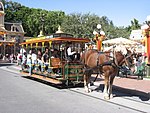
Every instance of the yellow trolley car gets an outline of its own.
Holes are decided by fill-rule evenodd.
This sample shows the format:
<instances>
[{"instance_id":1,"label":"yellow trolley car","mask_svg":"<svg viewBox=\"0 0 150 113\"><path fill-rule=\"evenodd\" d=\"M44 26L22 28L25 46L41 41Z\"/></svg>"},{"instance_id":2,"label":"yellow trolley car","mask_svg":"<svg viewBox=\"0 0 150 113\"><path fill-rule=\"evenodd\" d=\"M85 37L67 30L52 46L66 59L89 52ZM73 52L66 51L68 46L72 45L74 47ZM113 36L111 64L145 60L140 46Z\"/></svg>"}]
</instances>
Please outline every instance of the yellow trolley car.
<instances>
[{"instance_id":1,"label":"yellow trolley car","mask_svg":"<svg viewBox=\"0 0 150 113\"><path fill-rule=\"evenodd\" d=\"M22 64L22 72L24 73L23 75L29 76L40 79L56 84L64 84L68 85L71 83L75 84L83 81L83 66L80 61L80 58L70 59L69 58L66 51L67 51L67 46L69 45L71 48L73 50L78 54L85 50L85 43L91 42L90 41L90 40L86 38L76 38L69 34L63 33L55 33L55 34L48 36L30 39L26 40L26 42L21 43L22 48L26 49L27 52L32 49L33 50L37 52L38 51L44 52L44 51L47 47L48 51L48 56L49 56L47 65L47 69L46 70L46 66L44 63L38 64L40 63L32 63L30 67L28 64ZM54 54L58 56L57 57L53 56L54 51L58 50L56 51L58 52ZM31 71L32 71L32 74L31 75L27 74Z\"/></svg>"}]
</instances>

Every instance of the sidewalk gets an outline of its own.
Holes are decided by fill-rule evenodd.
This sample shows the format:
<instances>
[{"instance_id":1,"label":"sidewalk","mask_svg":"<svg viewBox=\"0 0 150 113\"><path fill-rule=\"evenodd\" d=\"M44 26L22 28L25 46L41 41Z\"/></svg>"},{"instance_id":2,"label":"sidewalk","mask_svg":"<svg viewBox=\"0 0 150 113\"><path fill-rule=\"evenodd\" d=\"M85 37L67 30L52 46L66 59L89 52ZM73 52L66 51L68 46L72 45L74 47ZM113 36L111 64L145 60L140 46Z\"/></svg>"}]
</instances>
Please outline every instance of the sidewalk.
<instances>
[{"instance_id":1,"label":"sidewalk","mask_svg":"<svg viewBox=\"0 0 150 113\"><path fill-rule=\"evenodd\" d=\"M130 77L124 78L126 77L122 78L124 77L115 77L113 85L113 90L125 93L128 93L132 95L142 96L146 97L150 99L150 79L139 80L135 77ZM104 81L102 80L103 76L102 78L98 77L96 81L97 83L104 84ZM92 76L95 77L95 75Z\"/></svg>"},{"instance_id":2,"label":"sidewalk","mask_svg":"<svg viewBox=\"0 0 150 113\"><path fill-rule=\"evenodd\" d=\"M147 93L150 93L150 79L148 80L149 79L145 80L139 80L135 78L118 78L116 77L114 81L114 85L128 89L136 90L139 91Z\"/></svg>"},{"instance_id":3,"label":"sidewalk","mask_svg":"<svg viewBox=\"0 0 150 113\"><path fill-rule=\"evenodd\" d=\"M138 80L137 78L133 77L124 78L122 77L115 77L113 85L113 90L120 92L127 93L132 94L130 95L135 95L142 96L146 97L150 99L150 79ZM98 77L95 83L100 84L104 84L103 77L102 78L98 76ZM20 66L14 65L9 69L14 69L12 70L19 71L21 69ZM96 75L92 75L92 79L94 80Z\"/></svg>"}]
</instances>

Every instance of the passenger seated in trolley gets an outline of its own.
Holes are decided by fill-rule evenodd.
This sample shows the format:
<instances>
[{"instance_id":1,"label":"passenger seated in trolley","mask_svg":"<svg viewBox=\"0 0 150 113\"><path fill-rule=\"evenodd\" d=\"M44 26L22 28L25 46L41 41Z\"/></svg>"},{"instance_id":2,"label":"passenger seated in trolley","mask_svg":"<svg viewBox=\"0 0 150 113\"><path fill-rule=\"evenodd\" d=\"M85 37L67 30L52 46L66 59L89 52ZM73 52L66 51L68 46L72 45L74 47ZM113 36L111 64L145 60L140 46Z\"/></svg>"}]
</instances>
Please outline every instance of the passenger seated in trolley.
<instances>
[{"instance_id":1,"label":"passenger seated in trolley","mask_svg":"<svg viewBox=\"0 0 150 113\"><path fill-rule=\"evenodd\" d=\"M32 49L31 51L30 49L29 54L27 54L27 62L29 74L30 76L32 73Z\"/></svg>"},{"instance_id":2,"label":"passenger seated in trolley","mask_svg":"<svg viewBox=\"0 0 150 113\"><path fill-rule=\"evenodd\" d=\"M39 50L38 49L37 56L37 65L38 63L37 67L38 65L38 70L41 71L42 63L42 52Z\"/></svg>"},{"instance_id":3,"label":"passenger seated in trolley","mask_svg":"<svg viewBox=\"0 0 150 113\"><path fill-rule=\"evenodd\" d=\"M67 49L67 58L68 56L69 60L74 61L75 60L79 60L80 58L80 54L75 51L72 51L71 45L70 47L67 43L66 51Z\"/></svg>"},{"instance_id":4,"label":"passenger seated in trolley","mask_svg":"<svg viewBox=\"0 0 150 113\"><path fill-rule=\"evenodd\" d=\"M56 67L54 66L58 67L56 66L60 65L60 60L61 56L58 50L54 48L55 49L51 49L51 66L52 66ZM60 68L53 68L55 69L52 69L53 72L57 74L61 73L60 72Z\"/></svg>"},{"instance_id":5,"label":"passenger seated in trolley","mask_svg":"<svg viewBox=\"0 0 150 113\"><path fill-rule=\"evenodd\" d=\"M61 57L59 51L58 50L54 48L54 49L51 50L51 58L60 58Z\"/></svg>"},{"instance_id":6,"label":"passenger seated in trolley","mask_svg":"<svg viewBox=\"0 0 150 113\"><path fill-rule=\"evenodd\" d=\"M43 55L42 56L42 64L43 64L42 68L42 72L46 71L45 70L49 73L51 72L51 69L48 68L49 64L49 54L48 56L49 49L47 48L45 48L45 51Z\"/></svg>"},{"instance_id":7,"label":"passenger seated in trolley","mask_svg":"<svg viewBox=\"0 0 150 113\"><path fill-rule=\"evenodd\" d=\"M23 71L26 67L27 69L27 54L28 53L24 52L22 58L21 68Z\"/></svg>"},{"instance_id":8,"label":"passenger seated in trolley","mask_svg":"<svg viewBox=\"0 0 150 113\"><path fill-rule=\"evenodd\" d=\"M37 66L37 55L35 54L35 50L33 48L31 57L32 61L32 67L36 69L34 70L37 70L35 66L36 64Z\"/></svg>"}]
</instances>

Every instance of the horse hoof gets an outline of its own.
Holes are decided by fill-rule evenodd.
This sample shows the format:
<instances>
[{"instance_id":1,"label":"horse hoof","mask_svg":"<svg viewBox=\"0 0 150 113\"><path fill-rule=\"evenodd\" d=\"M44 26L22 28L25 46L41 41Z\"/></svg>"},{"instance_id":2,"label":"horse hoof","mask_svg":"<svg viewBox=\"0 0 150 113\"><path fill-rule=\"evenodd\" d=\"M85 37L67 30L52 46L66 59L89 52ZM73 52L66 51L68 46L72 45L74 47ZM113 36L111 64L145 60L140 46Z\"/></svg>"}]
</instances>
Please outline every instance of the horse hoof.
<instances>
[{"instance_id":1,"label":"horse hoof","mask_svg":"<svg viewBox=\"0 0 150 113\"><path fill-rule=\"evenodd\" d=\"M113 98L113 94L111 94L110 97L111 100Z\"/></svg>"},{"instance_id":2,"label":"horse hoof","mask_svg":"<svg viewBox=\"0 0 150 113\"><path fill-rule=\"evenodd\" d=\"M90 89L85 90L86 93L91 93L93 91Z\"/></svg>"},{"instance_id":3,"label":"horse hoof","mask_svg":"<svg viewBox=\"0 0 150 113\"><path fill-rule=\"evenodd\" d=\"M89 92L92 92L92 89L89 89Z\"/></svg>"},{"instance_id":4,"label":"horse hoof","mask_svg":"<svg viewBox=\"0 0 150 113\"><path fill-rule=\"evenodd\" d=\"M106 93L104 96L105 101L106 100L109 100L110 98L108 94Z\"/></svg>"},{"instance_id":5,"label":"horse hoof","mask_svg":"<svg viewBox=\"0 0 150 113\"><path fill-rule=\"evenodd\" d=\"M89 89L87 88L85 88L85 92L88 93L89 93Z\"/></svg>"},{"instance_id":6,"label":"horse hoof","mask_svg":"<svg viewBox=\"0 0 150 113\"><path fill-rule=\"evenodd\" d=\"M104 96L105 101L106 100L109 100L111 98L108 96Z\"/></svg>"},{"instance_id":7,"label":"horse hoof","mask_svg":"<svg viewBox=\"0 0 150 113\"><path fill-rule=\"evenodd\" d=\"M89 93L89 91L87 90L84 91L87 93Z\"/></svg>"}]
</instances>

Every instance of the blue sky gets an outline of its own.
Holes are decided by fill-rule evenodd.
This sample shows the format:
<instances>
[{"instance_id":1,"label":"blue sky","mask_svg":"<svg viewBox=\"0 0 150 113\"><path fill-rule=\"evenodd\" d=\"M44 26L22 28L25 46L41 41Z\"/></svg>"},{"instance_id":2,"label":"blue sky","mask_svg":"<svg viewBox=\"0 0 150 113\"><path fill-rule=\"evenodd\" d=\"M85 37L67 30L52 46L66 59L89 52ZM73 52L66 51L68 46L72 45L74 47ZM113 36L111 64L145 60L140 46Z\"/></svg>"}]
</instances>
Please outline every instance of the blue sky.
<instances>
[{"instance_id":1,"label":"blue sky","mask_svg":"<svg viewBox=\"0 0 150 113\"><path fill-rule=\"evenodd\" d=\"M89 13L93 14L93 13L99 16L106 16L111 20L113 21L114 25L119 26L126 26L130 25L132 19L133 20L135 18L140 21L138 22L141 24L145 21L147 16L150 15L150 0L11 0L15 2L21 3L21 4L31 8L39 8L49 10L59 10L63 11L67 14L74 13Z\"/></svg>"}]
</instances>

